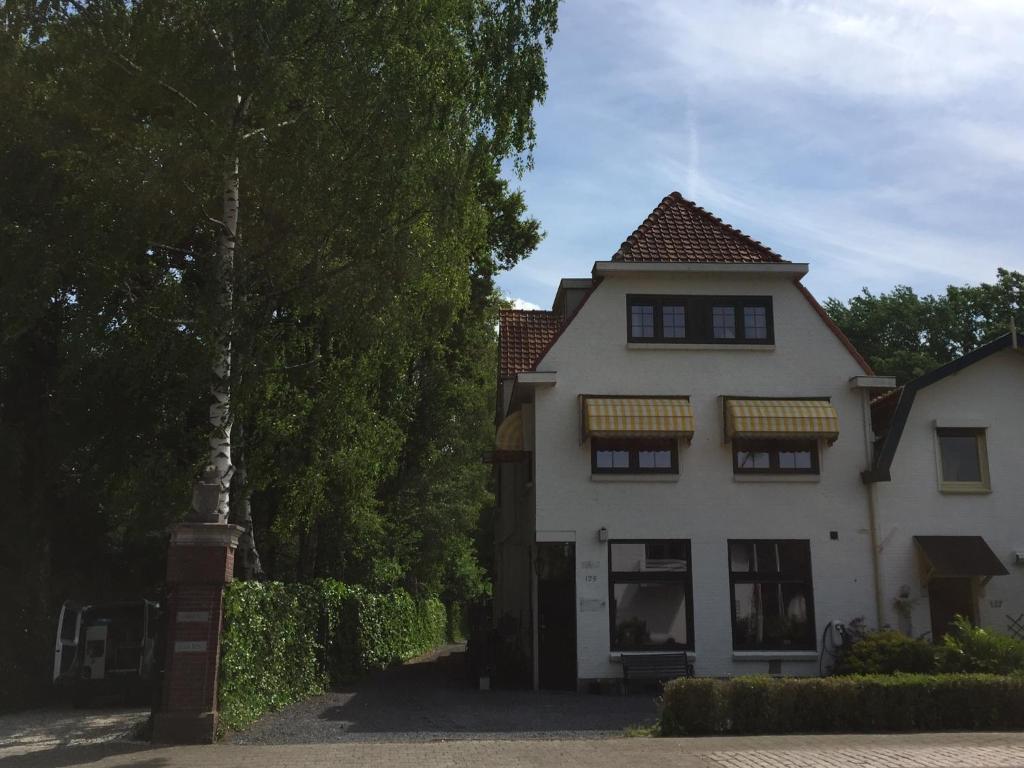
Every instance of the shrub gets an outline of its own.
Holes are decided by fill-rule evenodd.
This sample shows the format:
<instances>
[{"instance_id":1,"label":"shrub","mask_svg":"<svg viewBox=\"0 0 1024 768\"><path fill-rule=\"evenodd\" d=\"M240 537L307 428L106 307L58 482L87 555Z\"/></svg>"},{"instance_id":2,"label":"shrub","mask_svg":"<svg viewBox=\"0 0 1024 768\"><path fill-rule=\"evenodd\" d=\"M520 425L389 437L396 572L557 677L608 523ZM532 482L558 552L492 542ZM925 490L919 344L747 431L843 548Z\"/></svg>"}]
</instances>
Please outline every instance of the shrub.
<instances>
[{"instance_id":1,"label":"shrub","mask_svg":"<svg viewBox=\"0 0 1024 768\"><path fill-rule=\"evenodd\" d=\"M935 647L925 641L911 638L897 631L888 629L865 634L841 655L836 665L836 674L850 675L906 673L930 673L936 671Z\"/></svg>"},{"instance_id":2,"label":"shrub","mask_svg":"<svg viewBox=\"0 0 1024 768\"><path fill-rule=\"evenodd\" d=\"M1024 671L1024 641L1019 640L974 626L962 616L958 616L955 621L954 631L944 637L940 663L942 670L948 672L975 672L995 674L1007 674Z\"/></svg>"},{"instance_id":3,"label":"shrub","mask_svg":"<svg viewBox=\"0 0 1024 768\"><path fill-rule=\"evenodd\" d=\"M335 660L333 667L338 673L337 679L349 678L368 670L380 669L423 653L445 642L447 631L446 611L442 603L434 597L416 600L402 589L382 594L373 593L361 587L349 587L342 600L338 631L329 653Z\"/></svg>"},{"instance_id":4,"label":"shrub","mask_svg":"<svg viewBox=\"0 0 1024 768\"><path fill-rule=\"evenodd\" d=\"M928 730L1004 730L1024 728L1024 678L976 674L948 675L899 674L821 678L740 677L727 680L697 679L676 679L665 686L659 721L659 732L664 736L812 732L862 732Z\"/></svg>"},{"instance_id":5,"label":"shrub","mask_svg":"<svg viewBox=\"0 0 1024 768\"><path fill-rule=\"evenodd\" d=\"M266 712L275 710L306 696L321 692L328 680L322 662L322 645L320 641L321 601L316 587L265 582L235 582L226 587L224 599L224 626L222 636L218 694L221 724L227 728L236 729L248 724Z\"/></svg>"},{"instance_id":6,"label":"shrub","mask_svg":"<svg viewBox=\"0 0 1024 768\"><path fill-rule=\"evenodd\" d=\"M380 594L332 580L322 580L310 585L263 582L234 582L226 588L218 695L221 723L225 728L239 729L263 715L307 696L322 692L328 684L354 678L371 669L381 669L425 652L445 642L447 629L446 610L436 597L414 598L402 589Z\"/></svg>"}]
</instances>

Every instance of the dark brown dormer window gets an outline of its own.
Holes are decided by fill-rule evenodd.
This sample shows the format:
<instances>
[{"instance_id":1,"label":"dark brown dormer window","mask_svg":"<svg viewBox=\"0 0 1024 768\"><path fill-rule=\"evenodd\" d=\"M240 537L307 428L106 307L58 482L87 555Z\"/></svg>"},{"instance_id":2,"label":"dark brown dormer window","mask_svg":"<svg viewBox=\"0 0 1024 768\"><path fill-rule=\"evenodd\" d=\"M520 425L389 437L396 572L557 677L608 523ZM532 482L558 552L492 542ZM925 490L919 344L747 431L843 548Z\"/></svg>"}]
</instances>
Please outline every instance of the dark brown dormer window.
<instances>
[{"instance_id":1,"label":"dark brown dormer window","mask_svg":"<svg viewBox=\"0 0 1024 768\"><path fill-rule=\"evenodd\" d=\"M627 333L629 342L648 343L711 344L774 344L774 333L771 296L694 296L628 295L627 299L628 321Z\"/></svg>"}]
</instances>

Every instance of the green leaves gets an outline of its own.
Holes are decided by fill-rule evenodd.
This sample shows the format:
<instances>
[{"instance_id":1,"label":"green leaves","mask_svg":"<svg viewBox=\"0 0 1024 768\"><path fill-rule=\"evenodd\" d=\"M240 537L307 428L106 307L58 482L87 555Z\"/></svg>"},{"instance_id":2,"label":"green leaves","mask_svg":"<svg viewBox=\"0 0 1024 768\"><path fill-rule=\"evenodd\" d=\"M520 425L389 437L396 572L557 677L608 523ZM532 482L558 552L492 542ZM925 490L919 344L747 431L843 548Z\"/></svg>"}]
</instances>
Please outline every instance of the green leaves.
<instances>
[{"instance_id":1,"label":"green leaves","mask_svg":"<svg viewBox=\"0 0 1024 768\"><path fill-rule=\"evenodd\" d=\"M845 303L830 298L824 305L829 314L880 375L895 375L901 384L971 351L992 338L1009 330L1011 318L1015 318L1019 329L1024 321L1024 273L999 269L995 284L984 283L974 286L949 286L944 296L919 296L908 286L897 286L890 292L877 295L865 290Z\"/></svg>"},{"instance_id":2,"label":"green leaves","mask_svg":"<svg viewBox=\"0 0 1024 768\"><path fill-rule=\"evenodd\" d=\"M496 368L494 275L529 255L541 236L520 195L500 175L503 166L527 167L534 136L532 109L546 91L543 53L555 29L557 4L551 0L440 0L436 2L147 0L129 3L47 0L9 10L0 44L0 433L9 503L0 517L0 556L18 576L0 596L50 616L67 596L94 601L121 589L116 575L130 572L139 589L155 594L162 578L162 536L188 511L190 482L206 460L211 364L226 333L233 343L232 410L241 429L256 537L269 576L306 582L328 576L355 583L385 580L453 598L487 590L473 547L477 516L489 502L487 470L478 459L490 436ZM223 302L217 247L224 170L237 158L241 193L232 305Z\"/></svg>"},{"instance_id":3,"label":"green leaves","mask_svg":"<svg viewBox=\"0 0 1024 768\"><path fill-rule=\"evenodd\" d=\"M402 589L380 594L332 580L321 580L311 585L284 584L273 582L235 582L226 587L218 695L221 723L225 728L240 729L262 716L303 698L322 692L329 683L352 679L370 670L385 668L431 650L446 641L447 623L445 606L434 597L415 599Z\"/></svg>"}]
</instances>

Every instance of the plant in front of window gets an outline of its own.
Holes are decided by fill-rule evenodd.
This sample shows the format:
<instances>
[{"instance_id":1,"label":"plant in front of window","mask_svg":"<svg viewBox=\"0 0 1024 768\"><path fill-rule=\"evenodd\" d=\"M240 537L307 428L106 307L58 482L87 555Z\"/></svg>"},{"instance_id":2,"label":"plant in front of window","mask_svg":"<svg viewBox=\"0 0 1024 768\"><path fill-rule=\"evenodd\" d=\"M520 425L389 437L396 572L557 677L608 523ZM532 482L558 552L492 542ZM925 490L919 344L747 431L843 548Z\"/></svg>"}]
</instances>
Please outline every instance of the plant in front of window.
<instances>
[{"instance_id":1,"label":"plant in front of window","mask_svg":"<svg viewBox=\"0 0 1024 768\"><path fill-rule=\"evenodd\" d=\"M616 629L616 643L619 648L635 648L650 644L651 638L646 621L634 616L630 619L618 623Z\"/></svg>"}]
</instances>

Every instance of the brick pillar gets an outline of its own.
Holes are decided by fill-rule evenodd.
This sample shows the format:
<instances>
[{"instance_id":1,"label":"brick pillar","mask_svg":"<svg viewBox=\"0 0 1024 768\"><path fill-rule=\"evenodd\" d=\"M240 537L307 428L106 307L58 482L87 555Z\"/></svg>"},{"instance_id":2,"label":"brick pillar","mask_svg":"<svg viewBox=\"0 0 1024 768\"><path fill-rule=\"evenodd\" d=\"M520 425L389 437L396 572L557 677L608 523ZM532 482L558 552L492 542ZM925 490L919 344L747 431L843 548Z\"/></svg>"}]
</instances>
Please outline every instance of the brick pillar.
<instances>
[{"instance_id":1,"label":"brick pillar","mask_svg":"<svg viewBox=\"0 0 1024 768\"><path fill-rule=\"evenodd\" d=\"M217 684L224 586L232 580L235 551L242 528L236 525L188 522L178 525L173 531L168 555L167 578L168 597L164 665L165 671L160 706L153 716L153 741L160 743L211 743L215 740L217 725Z\"/></svg>"}]
</instances>

